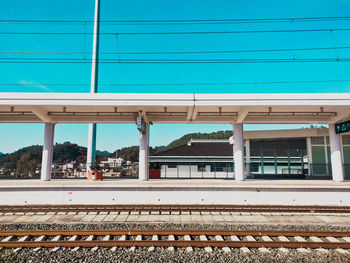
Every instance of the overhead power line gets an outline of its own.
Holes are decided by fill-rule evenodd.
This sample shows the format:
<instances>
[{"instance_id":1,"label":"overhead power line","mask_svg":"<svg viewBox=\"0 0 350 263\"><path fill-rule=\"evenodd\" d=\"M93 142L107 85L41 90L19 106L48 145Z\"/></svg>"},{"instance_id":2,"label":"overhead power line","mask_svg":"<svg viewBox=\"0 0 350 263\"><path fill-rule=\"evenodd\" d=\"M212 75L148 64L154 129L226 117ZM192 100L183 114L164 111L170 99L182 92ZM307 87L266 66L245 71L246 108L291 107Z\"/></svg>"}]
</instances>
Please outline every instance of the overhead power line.
<instances>
[{"instance_id":1,"label":"overhead power line","mask_svg":"<svg viewBox=\"0 0 350 263\"><path fill-rule=\"evenodd\" d=\"M312 17L278 18L241 18L235 19L231 18L227 19L169 19L147 20L101 20L100 23L106 23L129 24L198 24L235 23L274 23L297 22L307 22L330 21L337 21L350 20L350 16L341 16L337 17ZM95 21L89 20L37 20L33 19L25 20L0 20L0 23L17 24L59 24L92 23Z\"/></svg>"},{"instance_id":2,"label":"overhead power line","mask_svg":"<svg viewBox=\"0 0 350 263\"><path fill-rule=\"evenodd\" d=\"M290 58L280 58L276 59L270 58L265 58L263 59L103 59L99 60L99 63L110 64L118 64L122 63L127 64L144 64L148 63L155 64L191 64L195 63L200 64L227 63L227 64L246 63L315 63L346 62L350 62L350 58L306 58L302 59ZM77 58L8 58L4 57L0 59L0 63L81 63L83 64L90 63L92 62L83 59Z\"/></svg>"},{"instance_id":3,"label":"overhead power line","mask_svg":"<svg viewBox=\"0 0 350 263\"><path fill-rule=\"evenodd\" d=\"M290 33L313 32L322 32L345 31L349 31L350 28L324 28L322 29L303 29L281 30L252 30L230 31L184 31L178 32L180 31L170 32L101 32L100 35L190 35L213 34L245 34L268 33ZM1 35L90 35L94 33L78 32L0 32Z\"/></svg>"},{"instance_id":4,"label":"overhead power line","mask_svg":"<svg viewBox=\"0 0 350 263\"><path fill-rule=\"evenodd\" d=\"M99 86L192 86L215 85L254 85L277 84L300 84L323 83L335 83L350 82L350 79L334 79L332 80L314 80L280 81L264 81L258 82L260 81L254 82L208 82L192 83L194 82L186 83L123 83L100 83ZM0 83L0 86L29 86L33 85L58 86L88 86L91 84L87 83L83 84L84 83Z\"/></svg>"},{"instance_id":5,"label":"overhead power line","mask_svg":"<svg viewBox=\"0 0 350 263\"><path fill-rule=\"evenodd\" d=\"M274 49L258 49L236 50L226 50L192 51L155 51L133 52L99 52L99 54L104 55L118 55L116 54L125 55L141 55L146 54L144 55L151 54L149 55L156 54L154 55L161 54L200 54L235 53L243 53L276 52L301 51L315 51L324 50L345 49L349 49L350 46L336 47L316 47L296 48ZM68 55L91 54L91 52L58 52L52 51L54 52L48 51L0 51L0 54L66 54Z\"/></svg>"}]
</instances>

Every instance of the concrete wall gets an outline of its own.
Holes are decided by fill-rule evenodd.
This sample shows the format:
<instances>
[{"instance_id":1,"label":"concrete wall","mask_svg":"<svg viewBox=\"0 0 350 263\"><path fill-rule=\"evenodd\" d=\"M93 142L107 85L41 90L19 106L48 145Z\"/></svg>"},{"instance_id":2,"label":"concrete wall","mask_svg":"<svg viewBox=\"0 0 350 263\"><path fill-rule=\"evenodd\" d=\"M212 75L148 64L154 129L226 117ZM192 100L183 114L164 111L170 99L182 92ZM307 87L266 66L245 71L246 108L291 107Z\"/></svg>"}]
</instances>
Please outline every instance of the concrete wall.
<instances>
[{"instance_id":1,"label":"concrete wall","mask_svg":"<svg viewBox=\"0 0 350 263\"><path fill-rule=\"evenodd\" d=\"M201 185L194 183L190 185L169 185L165 186L149 185L130 185L118 186L117 184L101 186L85 185L78 186L60 185L42 185L26 187L22 186L4 186L0 188L0 205L6 205L53 204L51 205L60 204L242 204L253 205L257 204L270 205L329 205L350 206L350 186L314 186L308 185L304 186L290 185L238 185L234 186L224 185Z\"/></svg>"}]
</instances>

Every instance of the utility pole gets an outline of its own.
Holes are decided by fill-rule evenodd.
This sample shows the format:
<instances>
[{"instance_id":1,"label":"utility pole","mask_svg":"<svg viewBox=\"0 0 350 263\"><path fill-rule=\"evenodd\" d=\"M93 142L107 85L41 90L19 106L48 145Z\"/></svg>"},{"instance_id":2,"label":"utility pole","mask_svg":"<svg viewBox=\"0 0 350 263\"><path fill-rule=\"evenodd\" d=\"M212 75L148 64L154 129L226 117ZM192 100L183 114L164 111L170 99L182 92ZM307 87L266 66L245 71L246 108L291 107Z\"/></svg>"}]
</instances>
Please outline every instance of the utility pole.
<instances>
[{"instance_id":1,"label":"utility pole","mask_svg":"<svg viewBox=\"0 0 350 263\"><path fill-rule=\"evenodd\" d=\"M95 0L95 9L94 22L93 45L92 61L91 80L90 93L98 93L98 73L99 51L99 44L100 22L100 0ZM90 171L91 164L95 161L96 141L96 123L89 123L88 147L87 152L87 167L86 172Z\"/></svg>"}]
</instances>

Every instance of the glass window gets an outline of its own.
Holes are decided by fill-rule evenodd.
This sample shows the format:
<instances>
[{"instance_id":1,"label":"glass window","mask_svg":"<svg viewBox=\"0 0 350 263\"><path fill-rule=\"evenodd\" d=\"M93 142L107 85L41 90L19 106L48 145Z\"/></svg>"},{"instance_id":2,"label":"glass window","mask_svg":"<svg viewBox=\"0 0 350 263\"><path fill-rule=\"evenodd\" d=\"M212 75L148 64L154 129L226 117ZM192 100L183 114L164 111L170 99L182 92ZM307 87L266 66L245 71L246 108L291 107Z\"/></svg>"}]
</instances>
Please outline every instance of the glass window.
<instances>
[{"instance_id":1,"label":"glass window","mask_svg":"<svg viewBox=\"0 0 350 263\"><path fill-rule=\"evenodd\" d=\"M316 145L324 145L324 138L323 136L319 136L317 137L311 137L311 144Z\"/></svg>"},{"instance_id":2,"label":"glass window","mask_svg":"<svg viewBox=\"0 0 350 263\"><path fill-rule=\"evenodd\" d=\"M342 141L343 145L350 145L350 135L343 135L342 137Z\"/></svg>"},{"instance_id":3,"label":"glass window","mask_svg":"<svg viewBox=\"0 0 350 263\"><path fill-rule=\"evenodd\" d=\"M177 168L177 165L175 164L168 164L168 168Z\"/></svg>"},{"instance_id":4,"label":"glass window","mask_svg":"<svg viewBox=\"0 0 350 263\"><path fill-rule=\"evenodd\" d=\"M198 168L198 172L206 172L206 165L205 164L201 164L197 166Z\"/></svg>"},{"instance_id":5,"label":"glass window","mask_svg":"<svg viewBox=\"0 0 350 263\"><path fill-rule=\"evenodd\" d=\"M269 156L274 156L275 152L275 143L272 141L264 141L263 146L263 155L264 157Z\"/></svg>"}]
</instances>

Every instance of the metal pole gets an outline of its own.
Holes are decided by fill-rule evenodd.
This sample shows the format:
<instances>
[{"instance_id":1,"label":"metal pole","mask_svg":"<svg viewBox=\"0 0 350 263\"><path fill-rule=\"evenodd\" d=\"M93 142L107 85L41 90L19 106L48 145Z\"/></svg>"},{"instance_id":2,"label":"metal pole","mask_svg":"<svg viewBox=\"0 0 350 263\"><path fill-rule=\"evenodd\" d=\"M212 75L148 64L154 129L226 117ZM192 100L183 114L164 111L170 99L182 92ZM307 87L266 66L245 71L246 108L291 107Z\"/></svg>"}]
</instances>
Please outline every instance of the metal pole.
<instances>
[{"instance_id":1,"label":"metal pole","mask_svg":"<svg viewBox=\"0 0 350 263\"><path fill-rule=\"evenodd\" d=\"M100 22L100 0L95 0L95 8L94 25L93 42L92 65L91 76L91 80L90 93L98 93L98 72L99 50L99 44ZM96 144L96 123L90 123L89 126L88 144L87 155L87 172L90 171L90 165L94 162L95 158Z\"/></svg>"}]
</instances>

